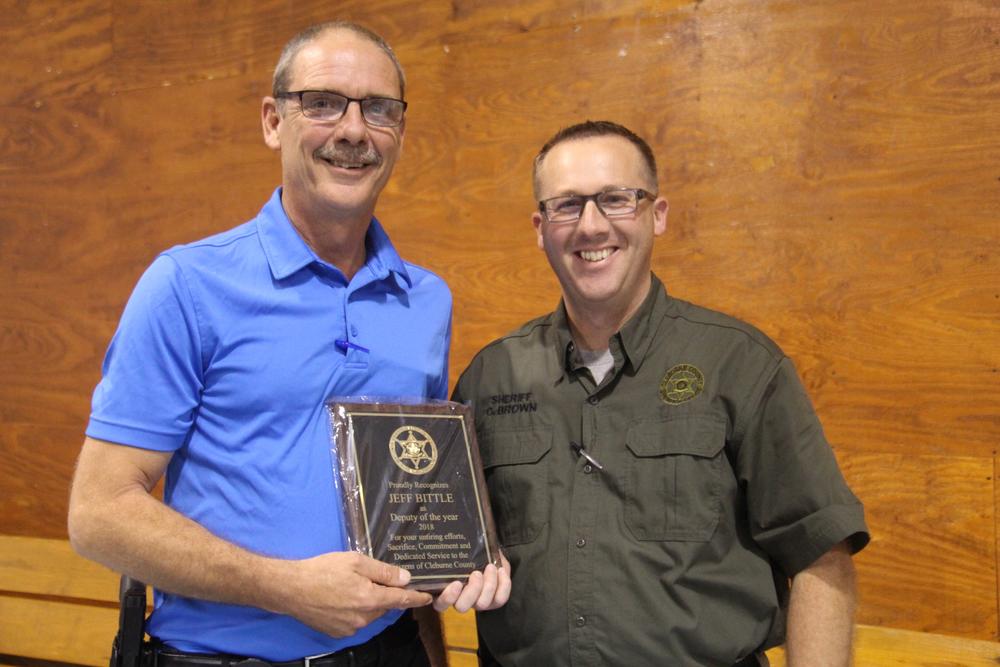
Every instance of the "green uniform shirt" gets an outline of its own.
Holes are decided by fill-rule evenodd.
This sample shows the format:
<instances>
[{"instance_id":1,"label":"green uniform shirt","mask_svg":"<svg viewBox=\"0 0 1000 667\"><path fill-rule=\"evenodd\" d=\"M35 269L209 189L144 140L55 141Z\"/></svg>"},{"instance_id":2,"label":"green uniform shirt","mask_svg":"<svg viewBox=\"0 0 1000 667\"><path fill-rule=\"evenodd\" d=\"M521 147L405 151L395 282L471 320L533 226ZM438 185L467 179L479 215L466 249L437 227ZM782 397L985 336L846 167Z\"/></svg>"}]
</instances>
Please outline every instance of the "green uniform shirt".
<instances>
[{"instance_id":1,"label":"green uniform shirt","mask_svg":"<svg viewBox=\"0 0 1000 667\"><path fill-rule=\"evenodd\" d=\"M597 386L575 355L564 306L482 349L460 378L452 399L473 402L479 443L500 541L512 565L513 591L507 606L477 616L481 640L503 665L732 665L744 656L782 641L789 579L845 538L856 552L869 541L861 504L845 483L813 409L790 360L761 332L732 318L670 297L654 275L650 292L639 310L609 342L615 369ZM601 470L578 453L575 443L602 466Z\"/></svg>"}]
</instances>

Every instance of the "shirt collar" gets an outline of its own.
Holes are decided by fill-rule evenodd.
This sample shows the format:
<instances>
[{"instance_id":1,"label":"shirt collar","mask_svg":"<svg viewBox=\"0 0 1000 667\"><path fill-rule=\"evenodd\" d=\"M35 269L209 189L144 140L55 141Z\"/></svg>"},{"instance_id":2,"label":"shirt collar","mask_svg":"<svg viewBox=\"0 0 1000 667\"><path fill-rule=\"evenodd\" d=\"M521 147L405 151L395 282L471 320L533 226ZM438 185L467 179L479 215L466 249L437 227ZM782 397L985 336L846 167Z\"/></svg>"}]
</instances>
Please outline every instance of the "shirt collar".
<instances>
[{"instance_id":1,"label":"shirt collar","mask_svg":"<svg viewBox=\"0 0 1000 667\"><path fill-rule=\"evenodd\" d=\"M670 299L663 284L656 275L651 273L651 282L649 292L637 311L624 325L617 335L626 358L634 371L638 370L646 356L649 348L655 338L661 322L667 312L667 307Z\"/></svg>"},{"instance_id":2,"label":"shirt collar","mask_svg":"<svg viewBox=\"0 0 1000 667\"><path fill-rule=\"evenodd\" d=\"M384 280L390 273L396 275L398 280L404 281L407 287L412 287L412 282L404 262L394 247L384 229L377 219L373 217L370 223L366 238L367 256L365 266L371 273L374 280Z\"/></svg>"},{"instance_id":3,"label":"shirt collar","mask_svg":"<svg viewBox=\"0 0 1000 667\"><path fill-rule=\"evenodd\" d=\"M263 250L273 277L281 281L313 263L325 264L301 237L286 214L281 203L282 188L278 187L257 216L257 227ZM366 273L364 282L384 279L393 273L409 287L413 284L402 260L378 220L372 217L366 236L366 261L359 274Z\"/></svg>"},{"instance_id":4,"label":"shirt collar","mask_svg":"<svg viewBox=\"0 0 1000 667\"><path fill-rule=\"evenodd\" d=\"M564 300L560 300L557 309L553 312L551 317L556 340L555 352L556 358L556 370L557 374L556 381L568 376L574 369L576 365L573 358L574 346Z\"/></svg>"},{"instance_id":5,"label":"shirt collar","mask_svg":"<svg viewBox=\"0 0 1000 667\"><path fill-rule=\"evenodd\" d=\"M642 363L659 327L660 322L666 314L669 298L662 283L655 274L651 274L651 283L647 295L637 311L630 318L610 342L612 353L615 354L616 341L620 348L626 363L630 364L633 371L637 371ZM579 369L580 365L574 354L573 342L564 301L560 300L559 306L552 315L552 323L555 329L558 378L562 378ZM619 360L616 354L616 373Z\"/></svg>"}]
</instances>

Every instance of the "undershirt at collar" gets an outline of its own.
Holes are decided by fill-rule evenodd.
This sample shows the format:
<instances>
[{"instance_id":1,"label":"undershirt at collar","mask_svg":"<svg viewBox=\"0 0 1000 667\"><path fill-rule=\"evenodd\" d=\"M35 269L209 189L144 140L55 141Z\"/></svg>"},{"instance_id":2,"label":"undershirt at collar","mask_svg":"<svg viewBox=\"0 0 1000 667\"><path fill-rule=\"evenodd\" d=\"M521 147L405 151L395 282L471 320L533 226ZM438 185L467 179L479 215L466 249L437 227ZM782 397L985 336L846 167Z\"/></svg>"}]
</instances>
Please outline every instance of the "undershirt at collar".
<instances>
[{"instance_id":1,"label":"undershirt at collar","mask_svg":"<svg viewBox=\"0 0 1000 667\"><path fill-rule=\"evenodd\" d=\"M606 377L614 368L614 359L609 348L596 351L586 350L574 344L575 351L581 364L587 367L590 372L595 384L600 385Z\"/></svg>"}]
</instances>

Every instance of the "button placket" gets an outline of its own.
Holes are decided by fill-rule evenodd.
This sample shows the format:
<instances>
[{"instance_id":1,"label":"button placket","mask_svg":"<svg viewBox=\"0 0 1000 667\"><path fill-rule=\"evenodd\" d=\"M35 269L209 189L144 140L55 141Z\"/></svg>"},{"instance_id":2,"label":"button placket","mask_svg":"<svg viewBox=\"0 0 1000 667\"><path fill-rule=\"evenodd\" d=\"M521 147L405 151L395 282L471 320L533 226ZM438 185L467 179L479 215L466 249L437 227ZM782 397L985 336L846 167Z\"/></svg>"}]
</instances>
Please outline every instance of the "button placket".
<instances>
[{"instance_id":1,"label":"button placket","mask_svg":"<svg viewBox=\"0 0 1000 667\"><path fill-rule=\"evenodd\" d=\"M593 535L600 511L599 494L603 482L598 475L592 474L598 470L597 466L582 453L596 446L596 429L598 409L596 397L586 397L582 403L578 448L580 452L577 459L571 497L569 530L567 536L569 551L567 555L570 574L567 580L568 586L567 594L570 634L570 655L573 662L591 663L593 659L593 638L587 627L589 613L598 607L596 586L599 577L589 539Z\"/></svg>"}]
</instances>

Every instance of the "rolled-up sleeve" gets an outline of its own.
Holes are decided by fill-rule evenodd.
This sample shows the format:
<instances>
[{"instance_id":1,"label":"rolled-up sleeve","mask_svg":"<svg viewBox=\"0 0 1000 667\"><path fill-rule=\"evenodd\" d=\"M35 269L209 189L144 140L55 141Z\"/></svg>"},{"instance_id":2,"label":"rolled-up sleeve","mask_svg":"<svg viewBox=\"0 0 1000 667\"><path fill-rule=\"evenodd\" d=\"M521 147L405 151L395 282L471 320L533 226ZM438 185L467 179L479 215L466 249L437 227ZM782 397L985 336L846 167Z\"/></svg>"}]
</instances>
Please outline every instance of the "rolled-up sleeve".
<instances>
[{"instance_id":1,"label":"rolled-up sleeve","mask_svg":"<svg viewBox=\"0 0 1000 667\"><path fill-rule=\"evenodd\" d=\"M738 470L742 482L746 485L749 521L753 538L782 568L787 576L793 576L809 565L839 542L846 540L853 554L864 547L870 539L861 503L846 483L817 416L790 360L783 357L759 386L745 412L747 418L738 457Z\"/></svg>"}]
</instances>

